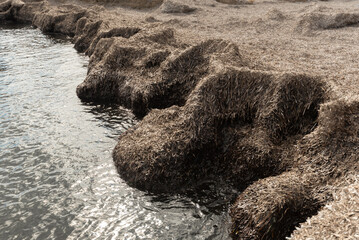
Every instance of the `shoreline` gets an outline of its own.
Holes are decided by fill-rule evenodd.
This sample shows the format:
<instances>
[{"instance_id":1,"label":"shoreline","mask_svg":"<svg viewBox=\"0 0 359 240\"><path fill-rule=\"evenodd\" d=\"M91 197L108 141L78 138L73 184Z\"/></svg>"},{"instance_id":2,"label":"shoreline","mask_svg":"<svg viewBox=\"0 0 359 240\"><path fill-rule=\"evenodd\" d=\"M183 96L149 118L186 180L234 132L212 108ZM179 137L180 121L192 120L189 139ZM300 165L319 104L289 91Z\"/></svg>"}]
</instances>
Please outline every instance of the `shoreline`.
<instances>
[{"instance_id":1,"label":"shoreline","mask_svg":"<svg viewBox=\"0 0 359 240\"><path fill-rule=\"evenodd\" d=\"M219 4L208 0L202 5L192 5L186 1L166 1L150 11L123 9L110 10L98 5L62 4L58 5L45 1L8 1L0 3L0 19L31 23L45 33L60 33L72 37L75 49L88 55L90 59L87 78L77 88L77 95L84 101L119 103L143 119L137 126L123 134L113 152L114 162L122 178L132 186L153 192L182 192L199 182L219 180L230 183L239 189L245 189L238 197L230 211L233 223L231 233L233 239L271 239L283 239L291 234L298 225L317 213L329 214L325 205L332 202L342 207L348 206L349 198L335 198L336 193L348 187L356 190L359 165L356 155L359 145L359 118L359 104L355 80L348 80L357 73L350 69L343 68L342 78L337 80L338 72L327 67L323 56L323 65L309 66L311 58L316 64L315 54L326 52L330 57L338 54L325 39L332 39L337 49L345 49L351 42L352 29L346 29L359 23L359 15L346 9L336 8L326 8L305 3L283 3L285 10L268 10L267 20L239 18L235 20L248 37L249 42L232 41L218 36L219 28L199 30L202 23L194 23L193 28L199 32L197 38L188 28L189 21L179 19L209 13ZM341 231L341 225L329 230L319 219L317 226L310 227L310 221L303 224L305 230L297 229L290 239L304 239L314 233L315 228L324 228L328 236L337 230L344 237L354 233ZM278 38L278 49L283 48L282 54L273 54L270 45L264 46L272 38L267 23L272 26ZM260 1L254 4L218 6L231 12L236 10L235 6L248 10L261 8ZM297 23L290 39L299 45L291 46L285 29L286 23ZM352 55L343 50L343 55L338 61L348 62ZM299 21L288 16L289 11L299 11ZM324 39L322 45L315 45L319 34ZM286 61L301 54L304 60ZM300 4L307 4L300 11L293 8ZM298 46L308 43L309 47L298 50ZM345 225L355 226L355 218ZM267 62L269 56L273 56L273 62ZM297 66L298 70L294 72L292 66ZM354 193L353 200L359 198Z\"/></svg>"}]
</instances>

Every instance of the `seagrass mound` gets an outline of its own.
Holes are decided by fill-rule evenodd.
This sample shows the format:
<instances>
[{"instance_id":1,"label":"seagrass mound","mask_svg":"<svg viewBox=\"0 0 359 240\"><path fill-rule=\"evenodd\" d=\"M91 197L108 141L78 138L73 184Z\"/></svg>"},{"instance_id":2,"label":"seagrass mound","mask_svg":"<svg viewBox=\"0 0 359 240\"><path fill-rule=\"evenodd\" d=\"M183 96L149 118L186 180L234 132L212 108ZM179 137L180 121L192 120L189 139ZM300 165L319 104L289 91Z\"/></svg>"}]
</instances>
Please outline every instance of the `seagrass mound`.
<instances>
[{"instance_id":1,"label":"seagrass mound","mask_svg":"<svg viewBox=\"0 0 359 240\"><path fill-rule=\"evenodd\" d=\"M33 12L32 23L44 32L65 34L72 37L76 49L90 56L89 73L84 82L77 87L77 95L84 101L111 102L117 102L133 110L136 115L141 117L147 114L151 108L166 108L173 105L183 105L189 94L201 77L207 75L209 66L213 65L213 58L229 61L235 66L246 66L248 61L240 53L237 46L232 43L220 39L205 41L191 46L178 40L173 29L160 26L141 28L140 24L133 26L119 26L111 22L102 20L99 13L103 12L104 8L94 7L88 9L71 5L64 5L50 8L44 3L40 10ZM20 13L13 17L17 19L26 19L20 9Z\"/></svg>"},{"instance_id":2,"label":"seagrass mound","mask_svg":"<svg viewBox=\"0 0 359 240\"><path fill-rule=\"evenodd\" d=\"M111 38L103 38L99 41L90 61L89 73L86 79L77 89L77 94L82 100L91 101L110 101L117 102L133 110L136 115L143 116L147 114L150 109L156 108L161 109L176 105L182 106L186 101L189 95L200 79L208 75L211 68L215 65L215 61L227 60L237 66L245 66L246 62L235 45L229 42L221 40L208 40L197 45L184 48L183 44L176 40L173 29L151 29L138 31L138 33L130 38L123 37Z\"/></svg>"},{"instance_id":3,"label":"seagrass mound","mask_svg":"<svg viewBox=\"0 0 359 240\"><path fill-rule=\"evenodd\" d=\"M334 29L338 29L348 27L354 27L359 25L359 13L355 10L348 11L347 9L334 9L329 7L325 7L321 6L322 7L316 7L303 12L299 18L299 20L297 23L296 30L300 32L306 33L313 34L313 31L322 30Z\"/></svg>"},{"instance_id":4,"label":"seagrass mound","mask_svg":"<svg viewBox=\"0 0 359 240\"><path fill-rule=\"evenodd\" d=\"M254 0L216 0L217 2L227 4L233 5L246 4L253 4L254 2Z\"/></svg>"},{"instance_id":5,"label":"seagrass mound","mask_svg":"<svg viewBox=\"0 0 359 240\"><path fill-rule=\"evenodd\" d=\"M343 236L354 231L356 212L347 205L357 204L356 186L345 182L348 175L357 176L358 166L359 101L352 93L342 98L338 98L346 83L352 90L356 83L341 78L337 81L324 79L330 75L322 74L320 78L315 70L337 67L332 65L298 64L303 56L313 59L305 50L302 56L280 52L288 61L276 62L279 69L270 64L272 59L279 61L273 54L279 50L276 41L256 43L258 36L252 34L263 28L250 28L241 39L257 45L250 50L268 54L262 59L266 64L253 59L250 52L237 42L221 39L221 35L215 34L216 38L191 38L176 28L178 22L186 27L186 21L170 18L174 16L186 18L188 23L197 14L214 14L210 9L217 6L206 0L207 6L195 2L171 0L163 3L174 2L152 10L151 14L162 14L162 22L153 17L147 17L151 21L139 20L131 15L119 14L97 5L84 7L72 4L56 4L46 1L0 1L0 20L11 20L21 22L30 22L45 33L62 33L71 37L76 49L90 56L87 78L78 87L76 92L83 101L118 103L130 109L143 120L119 137L119 141L113 152L114 161L120 175L132 186L155 192L182 192L207 182L225 182L243 191L231 208L232 225L231 236L235 239L284 239L302 222L319 212L318 216L311 217L317 223L314 227L311 220L295 231L293 237L316 235L318 229ZM348 30L348 26L356 26L358 21L357 13L346 9L332 10L328 13L321 8L309 7L300 10L295 16L291 12L273 9L263 15L265 20L247 19L245 24L230 19L231 30L236 23L240 26L255 25L273 28L284 21L292 24L289 31L303 40L318 34L331 34L325 29L337 29ZM340 227L331 229L322 216L328 216L331 205L344 214L334 213L331 219L345 219L350 227L342 231ZM233 9L246 8L250 6L233 6L218 3L219 8L233 13ZM287 70L290 60L307 73ZM325 51L324 47L320 53L331 54L337 61L337 51ZM323 59L319 53L318 59L328 64L327 58ZM223 1L217 2L240 3L244 1ZM347 69L345 73L355 74L354 70ZM192 9L189 13L183 3ZM219 25L216 31L228 25ZM333 86L338 95L332 94ZM166 20L175 25L170 27ZM348 191L348 196L341 196ZM140 0L133 3L145 2Z\"/></svg>"},{"instance_id":6,"label":"seagrass mound","mask_svg":"<svg viewBox=\"0 0 359 240\"><path fill-rule=\"evenodd\" d=\"M139 188L154 191L178 191L181 187L185 188L204 178L219 177L233 181L239 186L245 185L257 178L279 173L284 164L279 157L293 147L293 140L307 133L315 127L318 109L325 97L325 86L320 79L294 74L283 74L251 70L246 68L226 67L217 61L210 75L202 78L191 93L183 107L173 106L164 110L153 110L135 128L122 135L113 153L114 160L121 176L131 184Z\"/></svg>"},{"instance_id":7,"label":"seagrass mound","mask_svg":"<svg viewBox=\"0 0 359 240\"><path fill-rule=\"evenodd\" d=\"M323 105L319 113L318 126L313 132L305 136L296 146L293 159L295 163L289 172L285 172L277 176L259 180L247 188L238 198L231 210L231 217L235 220L232 229L232 237L236 239L250 238L257 239L273 239L273 235L280 239L289 235L298 223L315 214L324 205L333 199L334 190L339 186L345 186L345 176L356 174L359 164L357 153L359 141L358 133L359 129L359 104L358 99L340 99ZM303 236L314 234L310 228L312 222L308 220L304 225ZM355 226L356 218L346 219L348 226ZM316 227L321 228L326 228L329 234L332 230L324 222ZM346 202L350 197L354 203L358 201L358 195L348 195ZM301 237L301 229L299 229L297 235ZM333 227L338 231L342 231L337 227ZM358 213L352 212L354 217ZM348 214L344 209L343 214Z\"/></svg>"},{"instance_id":8,"label":"seagrass mound","mask_svg":"<svg viewBox=\"0 0 359 240\"><path fill-rule=\"evenodd\" d=\"M124 7L132 8L137 9L145 9L152 8L160 6L163 2L163 0L81 0L82 2L86 2L102 4L113 4L118 5Z\"/></svg>"},{"instance_id":9,"label":"seagrass mound","mask_svg":"<svg viewBox=\"0 0 359 240\"><path fill-rule=\"evenodd\" d=\"M168 0L164 0L164 1L160 8L162 13L174 14L179 13L187 13L185 14L191 13L197 10L197 8L193 7L191 7L188 5L176 2L177 1Z\"/></svg>"},{"instance_id":10,"label":"seagrass mound","mask_svg":"<svg viewBox=\"0 0 359 240\"><path fill-rule=\"evenodd\" d=\"M26 4L20 0L9 0L7 1L0 2L0 19L1 21L8 20L13 20L13 16Z\"/></svg>"},{"instance_id":11,"label":"seagrass mound","mask_svg":"<svg viewBox=\"0 0 359 240\"><path fill-rule=\"evenodd\" d=\"M359 175L352 175L346 177L343 181L348 186L343 186L336 189L333 194L333 201L329 202L318 214L312 217L306 222L300 225L300 228L296 229L291 236L290 239L294 240L317 239L358 239L359 235L357 231L359 224L358 212L359 206Z\"/></svg>"}]
</instances>

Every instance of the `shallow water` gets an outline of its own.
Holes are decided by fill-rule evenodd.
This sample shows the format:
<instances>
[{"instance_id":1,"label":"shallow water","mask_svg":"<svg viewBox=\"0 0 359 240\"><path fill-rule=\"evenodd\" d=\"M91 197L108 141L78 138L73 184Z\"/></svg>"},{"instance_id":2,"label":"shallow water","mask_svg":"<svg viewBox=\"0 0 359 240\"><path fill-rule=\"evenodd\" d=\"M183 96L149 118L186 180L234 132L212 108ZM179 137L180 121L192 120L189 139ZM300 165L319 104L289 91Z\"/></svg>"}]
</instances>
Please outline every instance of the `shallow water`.
<instances>
[{"instance_id":1,"label":"shallow water","mask_svg":"<svg viewBox=\"0 0 359 240\"><path fill-rule=\"evenodd\" d=\"M1 26L0 31L0 239L186 239L228 239L227 223L228 219L226 211L212 211L194 200L183 196L153 196L132 188L120 179L112 162L111 153L117 138L122 132L137 123L130 112L117 106L106 106L86 104L81 103L75 93L76 86L83 81L86 75L88 59L75 51L69 41L44 35L38 30L29 27ZM213 206L216 210L216 202L209 202Z\"/></svg>"}]
</instances>

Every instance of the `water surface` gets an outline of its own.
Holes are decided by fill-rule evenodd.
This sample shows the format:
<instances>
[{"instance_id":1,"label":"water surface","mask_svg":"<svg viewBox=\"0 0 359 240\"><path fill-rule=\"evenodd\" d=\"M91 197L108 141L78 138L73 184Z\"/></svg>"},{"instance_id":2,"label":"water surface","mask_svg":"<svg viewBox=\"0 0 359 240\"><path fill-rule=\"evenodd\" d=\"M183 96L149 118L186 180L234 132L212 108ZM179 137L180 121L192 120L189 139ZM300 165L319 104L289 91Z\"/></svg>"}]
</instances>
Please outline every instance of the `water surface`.
<instances>
[{"instance_id":1,"label":"water surface","mask_svg":"<svg viewBox=\"0 0 359 240\"><path fill-rule=\"evenodd\" d=\"M75 94L76 87L86 76L88 58L77 53L69 41L44 35L38 30L28 27L1 26L0 32L0 239L186 239L228 239L226 211L210 211L209 204L216 210L216 201L206 205L182 196L153 196L132 188L119 178L112 161L111 153L119 135L137 122L130 112L117 106L82 104Z\"/></svg>"}]
</instances>

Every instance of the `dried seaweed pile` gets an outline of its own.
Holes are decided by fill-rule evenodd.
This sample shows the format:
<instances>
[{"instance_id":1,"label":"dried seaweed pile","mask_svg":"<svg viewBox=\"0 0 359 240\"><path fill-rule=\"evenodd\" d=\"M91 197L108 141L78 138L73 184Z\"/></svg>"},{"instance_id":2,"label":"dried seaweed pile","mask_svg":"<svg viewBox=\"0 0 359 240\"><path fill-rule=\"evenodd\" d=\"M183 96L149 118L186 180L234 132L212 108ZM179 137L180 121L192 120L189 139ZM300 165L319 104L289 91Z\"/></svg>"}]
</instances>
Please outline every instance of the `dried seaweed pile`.
<instances>
[{"instance_id":1,"label":"dried seaweed pile","mask_svg":"<svg viewBox=\"0 0 359 240\"><path fill-rule=\"evenodd\" d=\"M0 2L0 19L1 21L8 20L12 20L14 19L13 16L16 15L19 10L20 9L24 6L24 2L23 2L19 0L7 0L9 1L4 1Z\"/></svg>"},{"instance_id":2,"label":"dried seaweed pile","mask_svg":"<svg viewBox=\"0 0 359 240\"><path fill-rule=\"evenodd\" d=\"M334 191L333 198L333 202L328 203L318 214L312 217L305 223L301 224L300 230L295 230L290 239L296 240L312 238L313 239L332 239L336 238L345 239L358 239L359 235L356 228L359 226L358 210L359 202L359 186L358 175L352 175L347 177L346 178L345 185Z\"/></svg>"},{"instance_id":3,"label":"dried seaweed pile","mask_svg":"<svg viewBox=\"0 0 359 240\"><path fill-rule=\"evenodd\" d=\"M110 4L116 4L124 7L128 7L132 8L141 9L151 8L159 6L163 3L163 0L120 0L103 0L99 1L93 0L82 0L82 1L95 3L98 2Z\"/></svg>"},{"instance_id":4,"label":"dried seaweed pile","mask_svg":"<svg viewBox=\"0 0 359 240\"><path fill-rule=\"evenodd\" d=\"M243 185L254 179L276 173L281 166L279 156L284 149L290 148L284 140L295 138L315 125L315 114L324 98L323 84L318 80L299 75L278 74L251 70L244 68L224 67L218 60L211 75L203 78L189 96L184 106L173 106L164 110L152 110L135 129L121 136L119 143L114 152L114 159L121 175L127 180L138 187L155 191L177 189L181 186L187 187L204 178L212 177L217 178L219 174L226 178L231 179L239 185ZM288 111L292 107L297 100L297 113ZM292 91L292 105L287 95L282 94L288 91ZM302 128L300 124L308 124Z\"/></svg>"},{"instance_id":5,"label":"dried seaweed pile","mask_svg":"<svg viewBox=\"0 0 359 240\"><path fill-rule=\"evenodd\" d=\"M308 34L313 34L313 31L327 29L335 29L348 27L353 26L359 26L359 14L356 10L349 12L343 9L336 10L331 8L321 6L316 8L305 11L303 13L300 17L300 19L297 24L296 30Z\"/></svg>"},{"instance_id":6,"label":"dried seaweed pile","mask_svg":"<svg viewBox=\"0 0 359 240\"><path fill-rule=\"evenodd\" d=\"M183 105L190 93L201 78L208 74L208 68L212 60L210 56L218 47L227 49L219 55L224 59L228 59L227 55L233 58L237 65L242 65L243 60L238 54L238 50L233 44L220 40L212 40L184 49L184 45L176 40L172 29L158 29L138 30L123 29L123 31L139 32L129 38L116 36L111 38L102 38L98 42L91 58L88 77L77 89L78 96L83 100L92 101L116 101L131 109L139 116L144 116L151 108L166 108L172 105Z\"/></svg>"},{"instance_id":7,"label":"dried seaweed pile","mask_svg":"<svg viewBox=\"0 0 359 240\"><path fill-rule=\"evenodd\" d=\"M304 74L270 71L254 62L233 43L219 39L208 40L191 44L178 37L176 30L158 25L144 27L134 22L125 24L104 18L100 13L106 10L99 8L86 9L70 5L55 7L45 2L29 2L17 7L8 19L31 22L45 32L57 32L72 36L76 49L90 56L88 75L84 82L77 87L77 94L83 101L116 102L133 110L135 114L144 118L139 124L122 135L113 153L115 164L121 176L130 184L139 188L156 192L181 192L205 180L230 182L239 189L245 189L238 197L231 209L233 223L231 235L236 239L281 239L290 234L298 224L314 214L329 201L335 200L334 204L345 206L350 199L335 197L335 192L349 174L356 175L359 167L357 154L359 143L359 100L353 97L332 100L328 99L328 90L324 79ZM318 16L326 22L343 17L344 24L357 23L356 14L345 16ZM0 14L15 6L12 1L5 9L0 4ZM331 24L318 27L329 28L335 25ZM281 16L274 12L275 19Z\"/></svg>"},{"instance_id":8,"label":"dried seaweed pile","mask_svg":"<svg viewBox=\"0 0 359 240\"><path fill-rule=\"evenodd\" d=\"M314 214L327 202L333 200L332 194L336 187L345 181L346 176L357 173L359 163L357 155L359 143L358 135L359 131L359 103L357 99L341 99L322 105L319 115L317 128L311 133L302 138L297 144L291 160L295 163L290 170L280 175L260 180L247 188L238 198L231 211L232 218L236 219L233 229L233 236L240 238L249 235L258 238L271 239L275 236L287 236L294 227L288 226L288 223L305 221L306 217ZM355 223L347 222L351 226ZM281 231L288 231L287 233Z\"/></svg>"}]
</instances>

